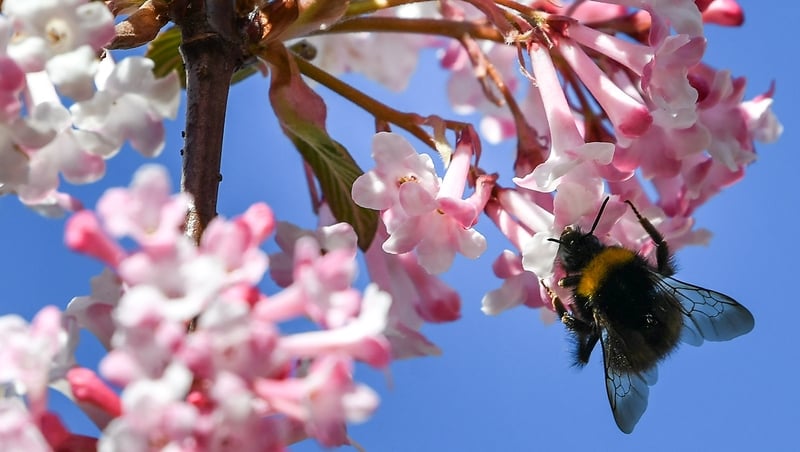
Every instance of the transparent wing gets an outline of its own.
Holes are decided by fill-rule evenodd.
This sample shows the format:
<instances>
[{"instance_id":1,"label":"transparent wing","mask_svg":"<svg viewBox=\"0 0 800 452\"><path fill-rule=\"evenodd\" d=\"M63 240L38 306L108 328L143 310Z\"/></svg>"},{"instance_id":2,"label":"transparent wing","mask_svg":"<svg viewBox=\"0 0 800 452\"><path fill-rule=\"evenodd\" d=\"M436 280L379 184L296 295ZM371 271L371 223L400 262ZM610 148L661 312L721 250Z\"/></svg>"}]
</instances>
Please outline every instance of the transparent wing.
<instances>
[{"instance_id":1,"label":"transparent wing","mask_svg":"<svg viewBox=\"0 0 800 452\"><path fill-rule=\"evenodd\" d=\"M647 408L649 392L649 387L656 383L658 374L656 365L644 372L627 371L630 367L627 357L619 346L619 340L605 330L601 338L603 353L607 394L615 421L620 430L626 433L631 433L639 420Z\"/></svg>"},{"instance_id":2,"label":"transparent wing","mask_svg":"<svg viewBox=\"0 0 800 452\"><path fill-rule=\"evenodd\" d=\"M680 303L684 316L684 324L681 336L681 340L691 345L701 345L703 340L716 341L726 341L744 334L752 330L754 326L754 319L751 313L743 306L728 296L721 293L683 282L671 277L663 277L658 283L660 289L671 296Z\"/></svg>"}]
</instances>

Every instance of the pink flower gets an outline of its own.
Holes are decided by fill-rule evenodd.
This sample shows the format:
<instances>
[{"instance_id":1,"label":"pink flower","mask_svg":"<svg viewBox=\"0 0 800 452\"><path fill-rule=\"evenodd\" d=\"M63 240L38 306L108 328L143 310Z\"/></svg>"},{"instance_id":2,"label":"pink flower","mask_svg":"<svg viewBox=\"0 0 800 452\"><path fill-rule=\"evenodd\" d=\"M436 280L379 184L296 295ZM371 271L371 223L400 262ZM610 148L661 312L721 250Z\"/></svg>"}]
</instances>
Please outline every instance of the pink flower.
<instances>
[{"instance_id":1,"label":"pink flower","mask_svg":"<svg viewBox=\"0 0 800 452\"><path fill-rule=\"evenodd\" d=\"M35 106L33 119L26 122L28 127L19 132L25 133L24 139L29 140L34 147L24 146L25 140L19 143L29 159L27 166L27 180L17 188L19 199L27 204L35 205L44 202L55 193L59 183L59 173L72 183L81 184L93 182L101 178L105 173L105 163L102 158L87 152L83 147L79 136L70 128L71 124L68 112L62 105L50 102ZM17 171L23 171L22 167Z\"/></svg>"},{"instance_id":2,"label":"pink flower","mask_svg":"<svg viewBox=\"0 0 800 452\"><path fill-rule=\"evenodd\" d=\"M200 250L203 254L216 257L223 265L227 273L226 279L229 284L240 283L255 285L261 280L268 267L268 259L266 255L259 247L264 238L274 227L274 220L271 209L265 204L255 204L248 209L244 216L248 219L240 218L228 222L219 217L212 220L204 232L200 245Z\"/></svg>"},{"instance_id":3,"label":"pink flower","mask_svg":"<svg viewBox=\"0 0 800 452\"><path fill-rule=\"evenodd\" d=\"M345 422L362 422L375 410L379 399L372 390L364 386L353 384L351 363L340 356L328 355L313 362L306 378L292 378L280 381L270 380L257 380L253 390L279 412L289 417L304 422L307 433L318 440L323 446L332 447L350 443L346 435Z\"/></svg>"},{"instance_id":4,"label":"pink flower","mask_svg":"<svg viewBox=\"0 0 800 452\"><path fill-rule=\"evenodd\" d=\"M744 20L744 14L742 9L736 0L706 0L698 3L702 12L702 18L705 23L711 23L726 26L739 26L743 24Z\"/></svg>"},{"instance_id":5,"label":"pink flower","mask_svg":"<svg viewBox=\"0 0 800 452\"><path fill-rule=\"evenodd\" d=\"M733 171L753 161L755 157L753 139L748 133L747 123L740 110L745 88L745 78L732 78L729 71L716 71L707 66L699 65L694 68L692 75L705 82L709 89L704 97L698 104L700 112L700 122L710 133L712 139L707 149L716 162L727 166L729 170Z\"/></svg>"},{"instance_id":6,"label":"pink flower","mask_svg":"<svg viewBox=\"0 0 800 452\"><path fill-rule=\"evenodd\" d=\"M477 61L469 61L463 46L453 43L453 52L458 55L458 59L452 62L446 60L442 61L452 72L447 84L448 98L455 112L465 115L481 112L482 116L479 129L482 137L491 143L497 143L514 135L515 131L514 121L505 105L498 104L498 99L503 99L486 78L487 65L491 65L502 77L511 93L517 91L520 85L519 80L515 73L518 65L517 54L513 47L492 43L485 43L481 49L485 55ZM490 99L486 94L491 88L494 98ZM479 73L483 78L475 80Z\"/></svg>"},{"instance_id":7,"label":"pink flower","mask_svg":"<svg viewBox=\"0 0 800 452\"><path fill-rule=\"evenodd\" d=\"M350 320L358 312L359 296L356 290L351 288L356 269L355 256L349 249L338 249L323 255L316 240L304 235L295 244L293 282L287 289L271 297L267 303L260 303L256 308L258 315L271 321L279 321L303 314L307 315L314 321L325 327L338 327Z\"/></svg>"},{"instance_id":8,"label":"pink flower","mask_svg":"<svg viewBox=\"0 0 800 452\"><path fill-rule=\"evenodd\" d=\"M21 201L46 215L55 216L81 207L67 195L57 192L60 175L73 184L93 183L105 175L105 159L114 155L126 141L145 155L155 156L164 145L163 119L175 117L180 98L180 89L175 73L156 81L152 73L152 61L137 57L128 58L116 65L108 55L101 62L97 55L114 35L114 19L106 5L84 0L49 0L32 2L12 0L3 3L4 16L0 20L0 66L3 81L0 92L0 191L16 193ZM68 110L58 95L71 97L74 101ZM25 95L23 104L20 98L21 90ZM8 39L13 27L14 39Z\"/></svg>"},{"instance_id":9,"label":"pink flower","mask_svg":"<svg viewBox=\"0 0 800 452\"><path fill-rule=\"evenodd\" d=\"M167 447L195 450L235 441L261 445L267 450L279 450L287 442L303 436L296 428L300 426L326 444L343 441L334 432L346 433L345 421L361 421L378 403L371 390L354 384L349 373L329 388L327 379L314 372L307 376L294 375L298 390L293 397L322 397L310 417L285 418L280 403L273 407L271 396L249 392L255 382L264 387L288 384L294 366L303 359L316 363L341 362L330 369L319 363L321 373L332 372L335 378L356 359L384 369L392 357L386 335L391 297L371 286L363 295L351 286L355 276L355 235L350 226L338 225L321 230L330 248L323 252L314 237L302 234L294 243L292 285L268 298L255 288L266 271L267 259L259 244L276 228L272 212L265 204L255 204L245 214L230 221L218 216L209 225L198 247L181 234L179 217L185 215L186 198L171 196L165 171L155 167L146 167L136 174L130 188L110 191L100 200L102 223L91 213L75 215L68 228L69 243L77 250L104 259L113 269L94 281L92 296L73 299L67 318L70 324L91 328L111 350L99 366L103 376L123 388L121 411L97 379L83 371L69 376L74 398L105 431L99 447L117 448L124 444L151 444L154 440ZM307 315L324 329L281 336L278 323ZM141 247L124 253L112 237L130 236ZM191 335L186 328L192 322Z\"/></svg>"},{"instance_id":10,"label":"pink flower","mask_svg":"<svg viewBox=\"0 0 800 452\"><path fill-rule=\"evenodd\" d=\"M18 316L8 315L0 317L0 362L4 363L0 371L0 383L6 390L8 396L27 396L28 402L34 415L39 415L45 411L47 387L50 383L63 377L74 362L68 336L61 323L61 313L57 308L50 306L41 310L29 324Z\"/></svg>"},{"instance_id":11,"label":"pink flower","mask_svg":"<svg viewBox=\"0 0 800 452\"><path fill-rule=\"evenodd\" d=\"M448 270L457 251L470 258L477 258L486 248L485 238L471 227L476 223L479 210L486 201L487 192L477 190L469 200L461 199L469 167L468 161L471 156L471 145L465 137L457 147L444 181L440 182L434 171L430 156L417 154L407 141L398 135L387 133L378 133L373 140L373 156L377 164L376 168L359 177L353 185L352 194L354 201L362 206L382 211L381 217L390 236L383 244L384 251L395 254L405 253L416 249L420 264L430 273L436 274Z\"/></svg>"},{"instance_id":12,"label":"pink flower","mask_svg":"<svg viewBox=\"0 0 800 452\"><path fill-rule=\"evenodd\" d=\"M52 0L31 2L26 0L9 0L3 2L2 12L13 19L15 31L18 37L9 46L9 53L28 71L33 72L42 70L56 57L68 58L74 56L85 49L92 53L104 47L114 36L114 18L105 5L85 0ZM90 81L92 68L83 66Z\"/></svg>"},{"instance_id":13,"label":"pink flower","mask_svg":"<svg viewBox=\"0 0 800 452\"><path fill-rule=\"evenodd\" d=\"M316 48L318 54L315 61L321 68L333 74L352 72L361 73L368 78L381 84L394 91L400 92L405 89L416 68L420 51L430 43L431 39L422 35L401 35L390 33L349 33L306 38L308 42ZM426 5L408 4L389 9L379 15L400 17L411 19L430 15L429 11L435 9Z\"/></svg>"},{"instance_id":14,"label":"pink flower","mask_svg":"<svg viewBox=\"0 0 800 452\"><path fill-rule=\"evenodd\" d=\"M636 74L641 75L645 66L653 60L653 51L650 47L615 36L585 25L580 22L573 22L568 25L567 33L570 38L581 45L592 49L609 57L630 69Z\"/></svg>"},{"instance_id":15,"label":"pink flower","mask_svg":"<svg viewBox=\"0 0 800 452\"><path fill-rule=\"evenodd\" d=\"M654 116L654 124L643 136L631 141L627 146L618 146L613 159L613 165L620 171L634 171L638 168L644 177L648 179L659 177L673 177L680 171L681 161L691 155L700 153L709 146L712 138L707 129L700 124L693 121L688 125L663 111L658 111ZM696 113L692 111L692 116L696 117Z\"/></svg>"},{"instance_id":16,"label":"pink flower","mask_svg":"<svg viewBox=\"0 0 800 452\"><path fill-rule=\"evenodd\" d=\"M561 54L567 61L586 87L592 94L607 115L611 123L620 135L627 137L636 137L646 132L652 122L652 117L640 98L636 99L627 94L616 84L583 52L581 48L568 39L559 40L558 48ZM542 68L542 72L549 72L548 68ZM546 78L540 82L550 80Z\"/></svg>"},{"instance_id":17,"label":"pink flower","mask_svg":"<svg viewBox=\"0 0 800 452\"><path fill-rule=\"evenodd\" d=\"M691 81L688 77L689 69L700 61L705 51L706 45L705 39L701 37L692 37L685 35L667 36L658 44L652 60L644 68L642 75L642 87L655 107L662 109L671 114L694 117L698 95L697 90L691 85Z\"/></svg>"},{"instance_id":18,"label":"pink flower","mask_svg":"<svg viewBox=\"0 0 800 452\"><path fill-rule=\"evenodd\" d=\"M353 199L361 206L377 210L386 210L398 207L401 203L401 197L411 200L426 195L430 198L438 191L440 183L435 173L432 159L427 154L418 154L404 138L399 135L383 132L374 135L372 156L377 166L360 177L354 182L352 190Z\"/></svg>"},{"instance_id":19,"label":"pink flower","mask_svg":"<svg viewBox=\"0 0 800 452\"><path fill-rule=\"evenodd\" d=\"M127 255L124 249L116 242L107 236L93 212L89 211L81 211L72 216L68 222L65 233L65 243L71 249L93 257L109 265L114 267L118 266Z\"/></svg>"},{"instance_id":20,"label":"pink flower","mask_svg":"<svg viewBox=\"0 0 800 452\"><path fill-rule=\"evenodd\" d=\"M382 368L388 365L390 357L388 344L382 336L387 324L387 317L392 299L387 293L379 291L375 285L370 285L365 289L359 316L336 328L332 328L322 331L305 332L282 337L277 344L278 352L300 357L315 357L339 354L351 356L375 367ZM268 299L261 303L269 303Z\"/></svg>"},{"instance_id":21,"label":"pink flower","mask_svg":"<svg viewBox=\"0 0 800 452\"><path fill-rule=\"evenodd\" d=\"M582 162L596 162L600 164L608 164L613 156L614 145L610 143L593 142L587 143L579 132L556 73L555 68L546 49L540 46L534 46L530 52L532 64L550 128L551 149L547 161L535 168L533 172L523 177L514 178L514 182L522 187L543 192L549 192L555 190L564 176Z\"/></svg>"},{"instance_id":22,"label":"pink flower","mask_svg":"<svg viewBox=\"0 0 800 452\"><path fill-rule=\"evenodd\" d=\"M745 101L740 104L741 111L745 118L748 131L755 141L766 143L771 143L777 140L783 132L783 127L771 109L773 101L774 87L774 85L765 93L756 97L749 101Z\"/></svg>"},{"instance_id":23,"label":"pink flower","mask_svg":"<svg viewBox=\"0 0 800 452\"><path fill-rule=\"evenodd\" d=\"M666 23L673 28L680 34L686 34L692 36L702 36L703 32L702 18L694 0L671 0L667 1L659 0L597 0L606 3L610 3L643 9L649 12L653 17Z\"/></svg>"},{"instance_id":24,"label":"pink flower","mask_svg":"<svg viewBox=\"0 0 800 452\"><path fill-rule=\"evenodd\" d=\"M171 196L168 177L162 167L146 166L136 173L130 189L110 189L97 204L103 224L99 224L90 213L80 213L71 220L67 229L67 242L73 249L96 256L113 267L123 283L129 286L151 285L171 300L169 316L176 320L187 321L197 314L217 296L227 290L241 290L259 283L267 267L267 256L259 248L260 243L275 227L271 210L264 204L255 204L242 217L229 221L217 217L210 223L199 248L195 247L181 231L189 200L188 195ZM109 237L131 237L144 248L129 253L122 251L120 246Z\"/></svg>"},{"instance_id":25,"label":"pink flower","mask_svg":"<svg viewBox=\"0 0 800 452\"><path fill-rule=\"evenodd\" d=\"M98 73L98 91L91 98L75 104L70 109L72 113L75 126L88 135L86 139L91 138L102 144L93 152L108 157L113 156L127 139L131 146L145 156L152 157L159 155L164 145L164 119L175 119L180 101L180 88L175 71L160 79L155 79L152 70L154 64L152 60L139 57L127 57L114 66L111 59L104 61L104 70Z\"/></svg>"},{"instance_id":26,"label":"pink flower","mask_svg":"<svg viewBox=\"0 0 800 452\"><path fill-rule=\"evenodd\" d=\"M119 396L110 388L90 369L75 367L66 374L66 379L69 385L68 397L73 398L81 408L95 423L99 428L105 428L112 419L120 416L122 410Z\"/></svg>"},{"instance_id":27,"label":"pink flower","mask_svg":"<svg viewBox=\"0 0 800 452\"><path fill-rule=\"evenodd\" d=\"M107 378L116 384L125 385L144 378L160 378L173 359L175 352L181 348L187 334L184 322L190 320L193 314L177 310L175 304L155 288L148 285L138 285L127 290L113 314L116 329L111 341L112 349L100 363L100 371Z\"/></svg>"},{"instance_id":28,"label":"pink flower","mask_svg":"<svg viewBox=\"0 0 800 452\"><path fill-rule=\"evenodd\" d=\"M99 450L146 450L154 444L174 450L196 450L195 432L199 417L198 409L182 400L189 391L192 378L190 372L175 362L166 368L162 378L140 379L127 386L122 393L123 414L112 421L104 431L98 444Z\"/></svg>"},{"instance_id":29,"label":"pink flower","mask_svg":"<svg viewBox=\"0 0 800 452\"><path fill-rule=\"evenodd\" d=\"M147 247L156 247L169 246L180 234L190 200L190 195L182 194L173 196L168 175L163 167L154 165L145 165L135 173L129 189L116 188L108 189L98 202L97 209L105 227L112 236L117 238L130 237Z\"/></svg>"},{"instance_id":30,"label":"pink flower","mask_svg":"<svg viewBox=\"0 0 800 452\"><path fill-rule=\"evenodd\" d=\"M62 321L62 316L57 308L50 306L41 310L29 325L19 317L11 315L0 317L0 359L4 363L0 372L0 385L3 389L3 395L0 399L0 443L6 448L30 450L66 450L70 447L90 447L93 443L92 439L70 433L54 413L47 410L47 390L49 386L62 392L68 397L72 396L68 381L75 365L74 352L77 331L68 326L69 321Z\"/></svg>"},{"instance_id":31,"label":"pink flower","mask_svg":"<svg viewBox=\"0 0 800 452\"><path fill-rule=\"evenodd\" d=\"M50 446L43 435L34 419L20 400L13 398L0 398L0 441L7 450L32 451L41 451L50 450Z\"/></svg>"},{"instance_id":32,"label":"pink flower","mask_svg":"<svg viewBox=\"0 0 800 452\"><path fill-rule=\"evenodd\" d=\"M249 382L258 376L270 375L281 370L287 361L273 354L280 336L275 324L263 320L252 314L249 305L243 301L231 300L212 304L203 314L198 321L196 331L187 337L185 342L178 354L182 358L197 377L213 379L222 372L232 372Z\"/></svg>"},{"instance_id":33,"label":"pink flower","mask_svg":"<svg viewBox=\"0 0 800 452\"><path fill-rule=\"evenodd\" d=\"M276 416L265 416L264 402L251 391L247 382L233 373L223 372L212 382L208 392L210 408L204 412L198 424L198 441L201 449L212 451L219 450L231 450L276 452L286 450L284 445L291 444L303 438L292 438L292 421Z\"/></svg>"},{"instance_id":34,"label":"pink flower","mask_svg":"<svg viewBox=\"0 0 800 452\"><path fill-rule=\"evenodd\" d=\"M287 287L293 282L295 245L298 239L305 236L312 237L318 241L321 249L328 251L340 250L347 250L355 256L357 249L357 237L352 227L345 223L339 223L327 226L321 226L314 231L305 230L286 222L278 222L276 229L276 241L282 252L270 255L270 274L278 285L282 287Z\"/></svg>"},{"instance_id":35,"label":"pink flower","mask_svg":"<svg viewBox=\"0 0 800 452\"><path fill-rule=\"evenodd\" d=\"M546 305L541 294L541 285L536 274L523 268L521 257L509 250L504 250L494 263L493 268L495 275L503 280L502 286L485 294L481 302L481 309L484 314L491 315L497 315L504 311L520 305L526 305L534 308Z\"/></svg>"},{"instance_id":36,"label":"pink flower","mask_svg":"<svg viewBox=\"0 0 800 452\"><path fill-rule=\"evenodd\" d=\"M92 291L90 296L76 297L70 301L64 314L67 319L74 319L78 326L87 330L94 334L107 350L111 347L111 338L115 329L111 315L124 291L119 278L107 267L101 274L92 278L91 283Z\"/></svg>"},{"instance_id":37,"label":"pink flower","mask_svg":"<svg viewBox=\"0 0 800 452\"><path fill-rule=\"evenodd\" d=\"M0 82L0 123L10 122L19 115L21 108L21 104L19 96L25 86L25 74L13 59L6 55L5 48L4 37L10 35L10 23L6 17L0 15L0 72L3 76Z\"/></svg>"},{"instance_id":38,"label":"pink flower","mask_svg":"<svg viewBox=\"0 0 800 452\"><path fill-rule=\"evenodd\" d=\"M403 254L398 255L386 253L380 245L380 241L387 236L384 228L380 227L373 243L365 254L368 269L371 279L384 291L388 292L392 298L385 335L390 342L392 354L395 359L439 354L440 350L418 331L425 321L437 323L457 320L460 316L460 298L457 292L443 283L437 276L428 274L419 264L413 255Z\"/></svg>"}]
</instances>

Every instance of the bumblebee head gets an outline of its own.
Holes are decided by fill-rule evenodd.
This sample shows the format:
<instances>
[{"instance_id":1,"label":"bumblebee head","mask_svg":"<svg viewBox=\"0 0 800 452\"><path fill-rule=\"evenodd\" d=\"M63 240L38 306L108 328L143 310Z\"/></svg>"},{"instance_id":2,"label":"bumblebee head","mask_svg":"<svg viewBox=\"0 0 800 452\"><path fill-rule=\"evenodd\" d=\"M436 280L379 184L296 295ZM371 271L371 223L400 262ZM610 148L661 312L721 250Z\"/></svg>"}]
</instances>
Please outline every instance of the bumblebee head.
<instances>
[{"instance_id":1,"label":"bumblebee head","mask_svg":"<svg viewBox=\"0 0 800 452\"><path fill-rule=\"evenodd\" d=\"M561 263L565 270L569 273L582 270L589 262L596 255L605 247L595 235L591 231L587 233L582 232L580 228L576 227L568 226L563 231L559 239L551 238L547 240L560 244L557 253L557 258Z\"/></svg>"},{"instance_id":2,"label":"bumblebee head","mask_svg":"<svg viewBox=\"0 0 800 452\"><path fill-rule=\"evenodd\" d=\"M589 232L585 233L577 226L568 226L563 230L561 235L558 239L552 238L547 240L560 244L557 253L557 258L568 273L580 271L605 247L593 233L609 200L608 196L602 204Z\"/></svg>"}]
</instances>

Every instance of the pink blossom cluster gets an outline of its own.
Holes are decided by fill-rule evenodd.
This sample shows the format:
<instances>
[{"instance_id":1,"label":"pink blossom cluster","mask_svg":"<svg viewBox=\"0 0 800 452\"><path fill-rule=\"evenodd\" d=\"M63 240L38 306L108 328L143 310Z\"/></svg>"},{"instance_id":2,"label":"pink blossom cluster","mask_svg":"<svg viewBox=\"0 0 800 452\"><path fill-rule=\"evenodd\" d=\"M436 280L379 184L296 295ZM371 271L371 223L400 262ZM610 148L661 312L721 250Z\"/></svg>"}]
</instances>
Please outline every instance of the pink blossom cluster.
<instances>
[{"instance_id":1,"label":"pink blossom cluster","mask_svg":"<svg viewBox=\"0 0 800 452\"><path fill-rule=\"evenodd\" d=\"M354 201L361 206L380 211L388 236L381 248L390 254L401 254L416 251L420 265L431 274L439 274L449 269L457 252L471 258L478 258L486 248L485 238L473 228L488 197L488 191L477 190L471 197L465 200L461 199L465 188L472 152L471 143L466 139L461 140L455 151L444 179L437 177L431 157L426 154L418 154L404 138L396 134L384 132L374 136L372 155L376 162L376 167L358 178L353 185L352 194Z\"/></svg>"},{"instance_id":2,"label":"pink blossom cluster","mask_svg":"<svg viewBox=\"0 0 800 452\"><path fill-rule=\"evenodd\" d=\"M604 197L612 194L612 201L595 233L649 256L652 250L652 242L623 202L632 201L661 231L674 249L708 241L708 231L694 229L693 212L715 194L743 177L745 167L755 159L754 141L774 142L782 128L770 111L773 90L751 101L743 101L745 80L701 62L705 47L703 23L714 22L725 25L741 24L742 11L734 1L695 2L637 2L582 2L572 9L543 12L542 20L551 21L531 33L545 33L547 40L526 39L523 45L529 56L534 84L526 106L538 112L526 118L526 124L536 131L536 145L544 143L544 161L535 166L517 161L516 196L498 196L495 214L504 213L515 218L527 234L519 238L523 267L551 283L556 246L546 238L557 237L565 226L576 224L590 226ZM620 33L590 26L594 23L618 24L622 29L631 23L648 23L648 33L639 40L622 38ZM582 84L583 96L590 93L593 101L568 93L563 73ZM546 210L530 216L524 204L531 203ZM556 191L553 197L542 202L537 194ZM484 298L485 307L492 304L493 293ZM654 203L647 194L649 189L658 195ZM630 5L641 9L631 12Z\"/></svg>"},{"instance_id":3,"label":"pink blossom cluster","mask_svg":"<svg viewBox=\"0 0 800 452\"><path fill-rule=\"evenodd\" d=\"M383 132L373 136L373 156L377 166L357 178L352 187L352 197L359 205L379 211L382 221L369 249L364 254L367 270L373 282L395 300L390 309L389 320L385 333L392 346L392 354L395 359L438 354L440 350L419 331L423 324L455 321L461 317L461 300L459 294L440 280L437 275L449 269L458 253L474 260L486 250L486 239L473 228L488 199L489 190L476 190L467 199L463 199L472 151L469 134L464 135L452 155L444 179L437 176L431 156L417 153L408 141L398 134ZM277 228L276 240L282 251L272 256L271 274L277 283L285 287L295 281L296 275L292 270L292 262L297 259L295 241L307 237L317 240L328 256L342 254L352 258L356 253L357 236L347 224L335 224L329 211L325 208L320 215L321 226L315 231L302 230L288 223L280 223ZM342 268L330 267L331 278L349 281L356 268ZM339 302L339 309L347 311L353 308ZM338 274L346 270L348 274L344 279ZM492 187L489 183L480 186Z\"/></svg>"},{"instance_id":4,"label":"pink blossom cluster","mask_svg":"<svg viewBox=\"0 0 800 452\"><path fill-rule=\"evenodd\" d=\"M385 237L385 232L380 232L365 255L366 266L372 280L382 290L390 294L394 301L390 308L387 325L384 334L391 344L392 359L397 359L440 354L440 350L419 331L424 322L445 322L457 320L460 316L460 298L457 292L423 270L411 254L397 256L384 252L380 245L380 239ZM290 223L278 221L276 229L276 241L282 251L270 255L270 273L274 281L281 287L289 287L294 281L294 265L297 248L295 244L299 239L317 241L321 250L327 255L342 254L352 259L357 253L357 237L352 228L345 223L333 223L333 218L328 209L324 209L320 214L321 226L314 231L302 229ZM319 269L326 273L330 283L345 287L356 273L357 268L355 260L349 260L347 266L341 268ZM328 300L333 305L326 315L339 317L346 316L359 306L343 302L350 301L347 297ZM307 312L309 316L318 318L322 322L336 321L336 318L322 318L318 312Z\"/></svg>"},{"instance_id":5,"label":"pink blossom cluster","mask_svg":"<svg viewBox=\"0 0 800 452\"><path fill-rule=\"evenodd\" d=\"M48 410L48 386L59 382L64 383L75 363L73 354L76 343L76 324L63 321L61 312L55 307L49 306L41 310L29 324L23 319L15 315L0 316L0 358L3 364L0 374L0 386L2 393L0 400L0 442L5 450L24 450L35 451L55 449L62 450L85 450L94 444L94 439L71 434L64 426L56 414Z\"/></svg>"},{"instance_id":6,"label":"pink blossom cluster","mask_svg":"<svg viewBox=\"0 0 800 452\"><path fill-rule=\"evenodd\" d=\"M46 1L8 0L2 2L0 21L0 71L3 75L0 84L0 194L14 193L25 204L45 214L57 215L79 208L79 202L58 190L60 176L70 183L83 184L98 181L105 174L105 160L115 155L126 141L144 156L156 156L164 146L164 119L176 117L181 92L175 74L156 80L151 72L153 61L140 57L129 57L116 64L107 54L102 58L103 48L114 36L114 18L104 3L85 0L50 0Z\"/></svg>"},{"instance_id":7,"label":"pink blossom cluster","mask_svg":"<svg viewBox=\"0 0 800 452\"><path fill-rule=\"evenodd\" d=\"M73 299L64 313L63 330L57 310L48 308L28 327L17 317L0 317L6 393L28 395L29 409L17 399L2 400L6 414L20 420L0 434L20 446L43 437L55 448L52 430L44 422L43 392L49 383L61 388L82 407L103 432L97 444L100 450L144 450L155 447L177 450L284 450L285 445L311 436L327 447L350 443L345 423L366 421L379 402L376 392L352 379L356 361L384 370L392 358L387 336L392 298L372 284L362 293L351 286L355 276L355 242L325 253L315 237L295 237L282 244L292 250L291 261L285 261L292 279L281 292L265 296L257 287L268 267L268 257L258 246L276 229L272 211L264 204L255 204L242 215L230 220L214 218L197 247L181 230L191 197L185 194L172 195L166 170L158 166L145 166L136 173L129 189L109 189L98 202L97 211L81 210L67 221L65 243L72 249L102 261L109 267L92 281L92 295ZM91 370L76 365L70 351L78 328L90 330L109 351L100 364L101 381ZM282 332L289 322L304 318L312 321L298 333ZM77 441L59 425L58 441ZM334 225L345 235L353 235L348 225ZM135 245L128 250L119 240L132 241ZM119 396L111 388L122 388Z\"/></svg>"},{"instance_id":8,"label":"pink blossom cluster","mask_svg":"<svg viewBox=\"0 0 800 452\"><path fill-rule=\"evenodd\" d=\"M492 1L472 0L463 2L443 2L425 17L441 19L443 26L465 20L491 23L503 36L505 43L467 39L443 41L441 65L452 72L447 90L456 112L483 114L480 126L483 138L499 143L516 137L517 149L512 187L476 185L476 191L491 190L484 210L518 251L505 251L495 262L494 271L505 283L483 297L483 311L492 315L517 305L542 306L544 294L540 280L552 285L557 244L546 240L558 236L566 225L590 226L604 197L612 197L596 233L648 256L653 245L623 201L630 200L658 227L673 248L706 242L711 234L694 226L693 212L715 194L743 177L746 166L756 158L755 141L772 142L783 129L771 111L773 88L751 100L744 99L746 81L702 62L706 46L704 24L736 26L743 22L743 11L734 0L697 1L617 0L563 2L536 1L498 4ZM380 210L390 238L383 246L388 253L409 250L395 244L448 236L428 226L393 238L396 219L386 203L364 203L363 186L355 185L353 195L356 202ZM406 162L377 161L382 172L403 171ZM426 178L398 186L425 187ZM381 196L383 188L372 181L372 191ZM475 173L489 172L475 164ZM428 271L444 268L427 266Z\"/></svg>"},{"instance_id":9,"label":"pink blossom cluster","mask_svg":"<svg viewBox=\"0 0 800 452\"><path fill-rule=\"evenodd\" d=\"M450 268L457 253L472 259L480 257L487 248L486 238L473 228L490 197L494 177L484 176L479 178L476 189L463 200L474 147L474 137L468 132L460 136L455 150L447 156L449 161L444 178L438 178L431 156L417 152L406 139L396 133L382 132L373 137L372 155L377 165L358 178L352 186L352 198L358 205L380 211L381 224L372 246L366 253L367 266L373 281L393 295L394 299L411 300L411 303L396 304L394 313L396 321L389 333L397 357L431 354L433 350L428 342L416 332L423 322L443 322L457 320L460 316L460 296L436 277Z\"/></svg>"},{"instance_id":10,"label":"pink blossom cluster","mask_svg":"<svg viewBox=\"0 0 800 452\"><path fill-rule=\"evenodd\" d=\"M333 74L356 72L396 92L404 91L417 68L420 51L435 44L439 40L429 36L394 33L374 33L363 32L357 33L332 34L323 36L310 36L303 39L316 50L317 57L313 60L319 67ZM436 14L437 9L434 2L423 2L403 5L393 8L378 11L374 16L383 17L396 17L410 19L429 17Z\"/></svg>"},{"instance_id":11,"label":"pink blossom cluster","mask_svg":"<svg viewBox=\"0 0 800 452\"><path fill-rule=\"evenodd\" d=\"M418 153L402 135L380 131L372 140L374 167L355 180L350 194L357 205L380 212L378 231L364 258L372 283L363 292L352 286L357 274L357 236L350 224L336 223L325 208L314 232L276 221L269 206L256 203L238 218L212 220L196 244L183 231L192 196L173 193L165 169L151 165L138 170L129 188L108 190L92 212L59 190L59 177L71 183L91 183L103 177L106 162L127 142L145 156L156 156L164 146L163 119L176 116L180 90L175 76L154 79L151 60L132 56L116 63L101 50L114 35L114 19L104 2L81 0L3 0L0 29L0 194L15 194L23 203L50 215L76 210L65 230L68 247L103 262L108 268L93 279L91 295L74 298L64 312L46 307L29 324L15 316L0 317L0 444L26 450L277 450L308 437L327 447L353 443L345 425L366 420L378 406L377 393L353 379L357 361L382 370L394 359L437 354L440 350L421 333L422 324L455 321L461 316L461 296L439 279L459 254L474 259L486 252L486 238L474 228L484 212L512 245L495 260L492 270L504 282L483 297L482 310L492 316L519 305L550 306L542 282L557 291L556 238L569 225L591 226L605 197L611 198L593 234L650 256L654 245L624 201L632 201L674 248L708 241L709 232L696 228L692 213L722 189L738 181L756 156L754 142L773 142L782 128L771 111L773 88L751 100L744 99L745 81L704 62L704 24L739 25L744 18L736 0L614 0L566 2L473 0L412 3L375 14L378 19L435 20L443 27L459 27L468 22L498 31L500 39L404 37L390 34L325 34L326 22L310 40L320 54L313 62L334 73L358 71L394 90L404 90L424 47L438 47L441 66L451 72L447 92L457 113L480 113L481 137L502 145L516 138L517 151L510 177L503 178L480 165L480 141L470 126L452 127L456 136L452 149L439 130L432 139L445 163L441 178L430 155ZM47 387L57 388L73 400L103 431L99 439L72 434L47 406ZM91 331L108 351L96 373L75 363L74 352L79 328ZM283 290L266 296L259 287L266 270ZM260 247L273 232L281 252L268 256ZM332 9L343 15L349 2L336 2Z\"/></svg>"}]
</instances>

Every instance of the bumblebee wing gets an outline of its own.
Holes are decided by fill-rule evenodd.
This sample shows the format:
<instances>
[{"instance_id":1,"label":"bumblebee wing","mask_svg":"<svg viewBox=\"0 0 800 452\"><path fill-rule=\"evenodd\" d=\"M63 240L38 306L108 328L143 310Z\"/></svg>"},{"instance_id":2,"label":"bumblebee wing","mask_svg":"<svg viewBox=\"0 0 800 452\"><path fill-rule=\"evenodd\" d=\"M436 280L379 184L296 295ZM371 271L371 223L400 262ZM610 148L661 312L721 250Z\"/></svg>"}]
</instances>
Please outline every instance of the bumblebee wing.
<instances>
[{"instance_id":1,"label":"bumblebee wing","mask_svg":"<svg viewBox=\"0 0 800 452\"><path fill-rule=\"evenodd\" d=\"M657 365L644 372L636 372L624 370L630 368L630 364L618 338L604 330L601 338L603 353L607 394L615 421L620 430L626 433L631 433L646 409L648 403L649 387L657 382Z\"/></svg>"},{"instance_id":2,"label":"bumblebee wing","mask_svg":"<svg viewBox=\"0 0 800 452\"><path fill-rule=\"evenodd\" d=\"M752 330L754 326L754 319L751 313L743 306L728 296L718 292L683 282L671 277L663 277L658 283L661 290L675 299L681 306L684 318L681 340L691 345L700 345L704 340L715 341L726 341L744 334Z\"/></svg>"}]
</instances>

